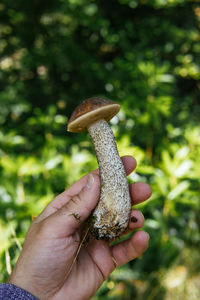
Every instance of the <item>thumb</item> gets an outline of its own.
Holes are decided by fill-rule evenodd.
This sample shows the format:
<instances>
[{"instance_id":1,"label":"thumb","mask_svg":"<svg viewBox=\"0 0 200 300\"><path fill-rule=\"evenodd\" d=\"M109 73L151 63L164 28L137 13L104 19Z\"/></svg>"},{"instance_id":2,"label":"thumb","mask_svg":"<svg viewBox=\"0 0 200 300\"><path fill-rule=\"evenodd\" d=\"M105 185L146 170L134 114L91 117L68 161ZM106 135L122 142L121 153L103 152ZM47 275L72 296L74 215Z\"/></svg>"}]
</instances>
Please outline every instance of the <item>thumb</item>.
<instances>
[{"instance_id":1,"label":"thumb","mask_svg":"<svg viewBox=\"0 0 200 300\"><path fill-rule=\"evenodd\" d=\"M47 225L49 229L58 235L64 235L64 237L72 235L76 230L77 228L81 226L82 222L88 218L92 211L96 206L99 199L100 191L100 182L98 174L93 174L89 173L88 176L87 183L79 193L79 194L75 195L63 206L59 209L53 214L45 219L44 221Z\"/></svg>"}]
</instances>

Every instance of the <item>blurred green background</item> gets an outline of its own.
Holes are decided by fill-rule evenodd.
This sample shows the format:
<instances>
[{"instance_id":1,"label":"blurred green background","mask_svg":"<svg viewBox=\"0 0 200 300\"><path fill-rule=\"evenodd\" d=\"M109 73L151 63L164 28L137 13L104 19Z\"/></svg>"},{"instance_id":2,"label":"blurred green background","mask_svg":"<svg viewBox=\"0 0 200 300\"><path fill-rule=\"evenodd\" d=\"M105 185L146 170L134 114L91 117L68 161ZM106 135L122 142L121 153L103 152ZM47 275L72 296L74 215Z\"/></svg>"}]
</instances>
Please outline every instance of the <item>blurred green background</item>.
<instances>
[{"instance_id":1,"label":"blurred green background","mask_svg":"<svg viewBox=\"0 0 200 300\"><path fill-rule=\"evenodd\" d=\"M92 299L96 300L125 299L149 300L153 299L194 300L200 299L200 63L200 1L172 0L44 0L1 0L0 5L0 281L5 281L9 276L19 254L32 216L37 216L49 201L80 177L97 166L95 155L87 133L74 134L65 132L68 118L75 107L81 100L93 96L104 96L120 103L122 107L121 112L110 122L116 137L120 155L133 155L139 163L135 173L128 177L131 182L141 181L148 182L153 190L153 195L149 201L139 206L146 218L145 228L151 237L149 249L142 257L116 270Z\"/></svg>"}]
</instances>

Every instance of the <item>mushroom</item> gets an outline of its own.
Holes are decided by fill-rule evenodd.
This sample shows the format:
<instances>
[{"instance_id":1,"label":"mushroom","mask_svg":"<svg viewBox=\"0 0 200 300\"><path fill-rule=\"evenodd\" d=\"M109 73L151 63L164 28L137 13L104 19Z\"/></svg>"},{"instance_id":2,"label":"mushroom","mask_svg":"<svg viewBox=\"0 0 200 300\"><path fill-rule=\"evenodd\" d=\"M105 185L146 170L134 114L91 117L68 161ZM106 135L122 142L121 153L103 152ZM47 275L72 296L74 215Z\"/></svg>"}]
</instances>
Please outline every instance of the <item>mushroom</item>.
<instances>
[{"instance_id":1,"label":"mushroom","mask_svg":"<svg viewBox=\"0 0 200 300\"><path fill-rule=\"evenodd\" d=\"M101 184L99 201L93 212L91 234L97 239L109 240L118 237L127 228L131 209L131 202L128 183L125 171L124 166L119 156L112 129L109 127L108 122L113 116L119 112L120 108L119 104L103 98L94 97L85 100L76 108L69 120L67 130L71 132L79 132L88 131L94 146L98 162L100 174L100 180Z\"/></svg>"}]
</instances>

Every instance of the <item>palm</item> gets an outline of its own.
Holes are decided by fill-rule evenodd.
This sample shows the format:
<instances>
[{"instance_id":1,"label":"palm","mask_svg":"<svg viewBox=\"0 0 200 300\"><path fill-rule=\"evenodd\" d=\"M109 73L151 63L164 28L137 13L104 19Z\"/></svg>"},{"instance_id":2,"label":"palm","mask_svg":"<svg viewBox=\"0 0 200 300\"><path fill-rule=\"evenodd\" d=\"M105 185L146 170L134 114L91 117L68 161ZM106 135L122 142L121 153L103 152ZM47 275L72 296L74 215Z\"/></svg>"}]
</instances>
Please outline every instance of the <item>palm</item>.
<instances>
[{"instance_id":1,"label":"palm","mask_svg":"<svg viewBox=\"0 0 200 300\"><path fill-rule=\"evenodd\" d=\"M98 241L90 240L88 244L87 244L82 247L76 260L72 259L71 260L73 267L72 271L62 284L62 288L56 293L52 299L65 299L66 295L72 295L74 291L80 291L80 296L77 292L75 297L73 294L73 299L82 299L82 296L85 295L85 299L89 299L95 292L100 286L110 273L115 267L111 254L109 245L103 241ZM68 263L66 261L66 266Z\"/></svg>"}]
</instances>

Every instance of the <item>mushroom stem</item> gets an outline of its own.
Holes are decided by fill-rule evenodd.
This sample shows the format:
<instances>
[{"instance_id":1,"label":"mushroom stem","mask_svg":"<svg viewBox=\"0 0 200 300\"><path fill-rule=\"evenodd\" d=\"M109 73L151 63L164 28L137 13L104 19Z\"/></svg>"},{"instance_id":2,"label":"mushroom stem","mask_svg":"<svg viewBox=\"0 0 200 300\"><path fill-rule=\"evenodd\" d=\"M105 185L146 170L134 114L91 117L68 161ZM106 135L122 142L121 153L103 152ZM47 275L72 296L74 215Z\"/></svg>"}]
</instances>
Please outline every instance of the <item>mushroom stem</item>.
<instances>
[{"instance_id":1,"label":"mushroom stem","mask_svg":"<svg viewBox=\"0 0 200 300\"><path fill-rule=\"evenodd\" d=\"M94 146L98 162L100 172L101 188L99 201L93 213L94 221L91 231L95 238L108 240L117 237L127 228L131 209L131 202L128 183L125 171L124 166L119 156L113 133L107 122L103 119L94 123L88 127L88 130Z\"/></svg>"}]
</instances>

